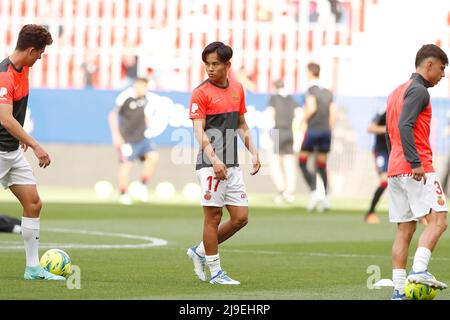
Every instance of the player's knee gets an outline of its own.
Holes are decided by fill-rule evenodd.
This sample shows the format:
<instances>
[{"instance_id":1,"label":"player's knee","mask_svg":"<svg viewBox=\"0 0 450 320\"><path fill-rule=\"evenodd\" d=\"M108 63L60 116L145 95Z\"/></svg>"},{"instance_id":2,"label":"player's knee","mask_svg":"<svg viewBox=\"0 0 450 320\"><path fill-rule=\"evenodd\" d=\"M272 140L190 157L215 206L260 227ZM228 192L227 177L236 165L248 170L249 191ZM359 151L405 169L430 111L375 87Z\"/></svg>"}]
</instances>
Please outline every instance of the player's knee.
<instances>
[{"instance_id":1,"label":"player's knee","mask_svg":"<svg viewBox=\"0 0 450 320\"><path fill-rule=\"evenodd\" d=\"M153 162L157 162L159 160L160 156L158 152L157 151L153 151L151 152L147 155L146 160L152 161Z\"/></svg>"},{"instance_id":2,"label":"player's knee","mask_svg":"<svg viewBox=\"0 0 450 320\"><path fill-rule=\"evenodd\" d=\"M39 198L35 198L37 199L34 199L27 204L25 210L30 214L34 216L38 216L39 215L42 208L42 203L40 199Z\"/></svg>"},{"instance_id":3,"label":"player's knee","mask_svg":"<svg viewBox=\"0 0 450 320\"><path fill-rule=\"evenodd\" d=\"M447 220L446 222L445 220L442 224L441 231L442 229L441 233L443 233L447 230L448 224Z\"/></svg>"},{"instance_id":4,"label":"player's knee","mask_svg":"<svg viewBox=\"0 0 450 320\"><path fill-rule=\"evenodd\" d=\"M133 164L132 161L127 161L129 160L121 162L120 167L119 165L119 170L123 172L123 171L127 171L131 170Z\"/></svg>"},{"instance_id":5,"label":"player's knee","mask_svg":"<svg viewBox=\"0 0 450 320\"><path fill-rule=\"evenodd\" d=\"M308 156L302 156L302 154L299 158L299 163L300 167L306 167L308 160Z\"/></svg>"},{"instance_id":6,"label":"player's knee","mask_svg":"<svg viewBox=\"0 0 450 320\"><path fill-rule=\"evenodd\" d=\"M243 216L238 217L234 219L233 220L233 224L234 224L236 228L240 229L244 227L248 224L248 217L247 215L243 215Z\"/></svg>"},{"instance_id":7,"label":"player's knee","mask_svg":"<svg viewBox=\"0 0 450 320\"><path fill-rule=\"evenodd\" d=\"M448 222L445 220L441 220L443 221L438 221L436 224L436 226L438 229L441 235L442 234L446 231L446 230L448 226Z\"/></svg>"},{"instance_id":8,"label":"player's knee","mask_svg":"<svg viewBox=\"0 0 450 320\"><path fill-rule=\"evenodd\" d=\"M210 212L209 213L205 215L205 224L208 225L212 225L214 226L219 225L222 217L222 213L221 210L210 210Z\"/></svg>"},{"instance_id":9,"label":"player's knee","mask_svg":"<svg viewBox=\"0 0 450 320\"><path fill-rule=\"evenodd\" d=\"M415 225L409 225L407 228L403 228L399 229L400 234L402 238L408 240L412 238L416 230L417 226L417 224L413 224Z\"/></svg>"},{"instance_id":10,"label":"player's knee","mask_svg":"<svg viewBox=\"0 0 450 320\"><path fill-rule=\"evenodd\" d=\"M219 225L221 220L221 216L213 216L215 217L211 217L206 220L206 223L210 225L215 225L213 226Z\"/></svg>"},{"instance_id":11,"label":"player's knee","mask_svg":"<svg viewBox=\"0 0 450 320\"><path fill-rule=\"evenodd\" d=\"M319 169L326 169L327 162L325 161L327 160L318 159L316 162L316 168Z\"/></svg>"}]
</instances>

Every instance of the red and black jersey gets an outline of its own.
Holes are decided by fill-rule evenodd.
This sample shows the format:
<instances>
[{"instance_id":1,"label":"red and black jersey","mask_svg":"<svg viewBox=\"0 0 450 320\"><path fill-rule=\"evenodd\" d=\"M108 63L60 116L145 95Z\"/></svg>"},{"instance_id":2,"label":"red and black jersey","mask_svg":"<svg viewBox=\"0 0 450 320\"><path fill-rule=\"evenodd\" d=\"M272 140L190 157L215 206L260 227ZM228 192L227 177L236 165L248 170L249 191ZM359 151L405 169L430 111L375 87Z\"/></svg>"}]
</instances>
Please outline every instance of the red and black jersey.
<instances>
[{"instance_id":1,"label":"red and black jersey","mask_svg":"<svg viewBox=\"0 0 450 320\"><path fill-rule=\"evenodd\" d=\"M16 69L8 57L0 63L0 105L4 104L13 105L13 117L23 126L25 118L28 98L29 90L28 78L29 68L25 66L20 69ZM4 128L0 125L0 151L13 151L18 149L19 145L19 141L14 137Z\"/></svg>"},{"instance_id":2,"label":"red and black jersey","mask_svg":"<svg viewBox=\"0 0 450 320\"><path fill-rule=\"evenodd\" d=\"M391 147L389 159L388 172L388 176L394 176L402 174L412 174L412 168L423 166L425 172L435 172L432 161L432 151L429 139L432 114L432 107L430 103L430 96L427 89L432 85L419 74L415 73L411 77L411 79L397 88L389 95L387 103L387 139Z\"/></svg>"},{"instance_id":3,"label":"red and black jersey","mask_svg":"<svg viewBox=\"0 0 450 320\"><path fill-rule=\"evenodd\" d=\"M239 126L239 118L246 112L244 91L242 85L235 81L229 79L227 86L221 86L208 80L205 81L194 90L190 102L190 108L189 115L190 119L205 119L206 122L205 131L219 159L228 167L238 166L237 149L237 130ZM197 157L196 170L212 166L208 158L201 149Z\"/></svg>"}]
</instances>

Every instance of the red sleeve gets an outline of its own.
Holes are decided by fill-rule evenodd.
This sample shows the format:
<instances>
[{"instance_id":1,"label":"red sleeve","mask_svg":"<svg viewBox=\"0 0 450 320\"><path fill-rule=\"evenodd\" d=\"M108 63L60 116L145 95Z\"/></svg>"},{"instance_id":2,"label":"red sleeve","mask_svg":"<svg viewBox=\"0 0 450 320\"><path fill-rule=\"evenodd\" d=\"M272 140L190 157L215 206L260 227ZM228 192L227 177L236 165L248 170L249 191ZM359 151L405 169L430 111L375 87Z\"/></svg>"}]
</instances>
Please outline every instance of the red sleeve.
<instances>
[{"instance_id":1,"label":"red sleeve","mask_svg":"<svg viewBox=\"0 0 450 320\"><path fill-rule=\"evenodd\" d=\"M190 100L189 109L189 118L192 119L204 119L206 118L206 114L207 100L202 90L196 89L193 93Z\"/></svg>"},{"instance_id":2,"label":"red sleeve","mask_svg":"<svg viewBox=\"0 0 450 320\"><path fill-rule=\"evenodd\" d=\"M0 104L13 104L14 89L13 82L9 73L5 72L1 72L0 75Z\"/></svg>"},{"instance_id":3,"label":"red sleeve","mask_svg":"<svg viewBox=\"0 0 450 320\"><path fill-rule=\"evenodd\" d=\"M244 90L242 86L243 85L240 85L241 95L241 100L240 111L240 115L242 115L246 113L247 111L245 103L245 95Z\"/></svg>"}]
</instances>

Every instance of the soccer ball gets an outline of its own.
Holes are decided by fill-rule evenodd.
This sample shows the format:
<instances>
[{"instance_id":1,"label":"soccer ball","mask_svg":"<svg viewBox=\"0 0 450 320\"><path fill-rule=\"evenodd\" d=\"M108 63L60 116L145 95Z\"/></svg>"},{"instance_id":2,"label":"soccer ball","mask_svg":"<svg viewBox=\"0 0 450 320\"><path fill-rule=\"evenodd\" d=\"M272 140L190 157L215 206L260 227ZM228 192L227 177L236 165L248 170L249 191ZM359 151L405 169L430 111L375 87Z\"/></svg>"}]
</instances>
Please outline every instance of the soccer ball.
<instances>
[{"instance_id":1,"label":"soccer ball","mask_svg":"<svg viewBox=\"0 0 450 320\"><path fill-rule=\"evenodd\" d=\"M128 192L132 199L136 201L148 202L149 198L148 190L146 186L139 181L134 181L132 182L131 182L128 188Z\"/></svg>"},{"instance_id":2,"label":"soccer ball","mask_svg":"<svg viewBox=\"0 0 450 320\"><path fill-rule=\"evenodd\" d=\"M191 201L199 200L200 198L201 193L201 189L199 185L195 183L187 183L184 187L182 191L185 198Z\"/></svg>"},{"instance_id":3,"label":"soccer ball","mask_svg":"<svg viewBox=\"0 0 450 320\"><path fill-rule=\"evenodd\" d=\"M406 280L405 285L405 294L408 300L433 300L437 294L437 290L427 285L413 283Z\"/></svg>"},{"instance_id":4,"label":"soccer ball","mask_svg":"<svg viewBox=\"0 0 450 320\"><path fill-rule=\"evenodd\" d=\"M66 277L70 272L71 264L71 260L68 254L62 250L58 249L50 249L43 254L40 260L41 266L48 271L53 274L62 276Z\"/></svg>"},{"instance_id":5,"label":"soccer ball","mask_svg":"<svg viewBox=\"0 0 450 320\"><path fill-rule=\"evenodd\" d=\"M112 194L114 190L113 186L110 182L106 181L98 181L95 185L94 190L95 188L95 192L98 198L102 199L106 199L109 198Z\"/></svg>"},{"instance_id":6,"label":"soccer ball","mask_svg":"<svg viewBox=\"0 0 450 320\"><path fill-rule=\"evenodd\" d=\"M175 188L173 184L169 182L160 182L156 187L155 191L158 197L159 197L166 200L170 199L175 193Z\"/></svg>"}]
</instances>

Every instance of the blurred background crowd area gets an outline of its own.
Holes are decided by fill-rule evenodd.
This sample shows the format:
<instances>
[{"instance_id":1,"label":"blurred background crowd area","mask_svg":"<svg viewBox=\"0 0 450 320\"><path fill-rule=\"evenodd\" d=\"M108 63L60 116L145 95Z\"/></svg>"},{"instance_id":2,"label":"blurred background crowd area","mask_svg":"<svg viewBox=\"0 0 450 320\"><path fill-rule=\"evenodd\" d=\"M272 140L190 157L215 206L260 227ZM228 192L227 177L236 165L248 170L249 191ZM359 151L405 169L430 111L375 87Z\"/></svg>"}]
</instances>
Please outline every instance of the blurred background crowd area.
<instances>
[{"instance_id":1,"label":"blurred background crowd area","mask_svg":"<svg viewBox=\"0 0 450 320\"><path fill-rule=\"evenodd\" d=\"M188 114L190 92L206 78L200 54L207 43L218 40L231 45L234 51L230 76L242 82L246 89L247 114L246 119L264 161L260 176L248 180L248 189L257 192L273 192L268 168L271 158L270 126L265 112L275 79L283 79L287 90L302 106L304 93L309 86L305 66L312 61L321 64L321 83L335 94L338 107L338 120L334 132L329 164L331 190L334 195L370 195L377 179L372 152L374 136L367 132L367 127L377 112L384 109L387 95L414 72L415 54L424 43L439 44L448 54L450 46L450 1L446 0L0 0L0 54L5 58L14 50L18 33L25 23L46 24L55 41L31 70L28 123L32 135L47 147L54 159L51 170L35 170L37 177L42 185L92 187L97 180L116 181L117 152L112 145L107 117L119 92L131 84L137 76L150 79L150 90L160 95L156 119L150 129L161 156L153 182L172 181L177 188L196 180L193 165L197 151ZM435 88L430 89L433 108L431 139L438 173L442 175L448 163L450 126L450 85L447 69L446 76ZM298 192L306 192L306 188L299 179ZM303 135L297 131L296 152ZM248 159L241 156L243 166L248 165Z\"/></svg>"},{"instance_id":2,"label":"blurred background crowd area","mask_svg":"<svg viewBox=\"0 0 450 320\"><path fill-rule=\"evenodd\" d=\"M233 46L232 75L244 83L248 90L261 93L270 91L273 80L284 78L286 88L292 92L301 92L307 88L305 69L306 64L313 60L320 63L324 69L323 80L336 94L355 95L384 95L392 86L406 77L411 68L413 56L423 42L437 43L447 50L450 45L450 4L445 0L238 0L1 0L0 5L0 54L6 56L14 48L17 35L23 24L36 23L48 26L54 38L54 44L48 48L42 62L34 67L31 77L31 87L121 89L137 76L148 76L153 90L188 91L196 87L205 77L200 54L205 45L217 39ZM380 72L379 63L389 66L396 65L396 69L389 69L389 77ZM448 81L438 93L447 97L450 89Z\"/></svg>"}]
</instances>

